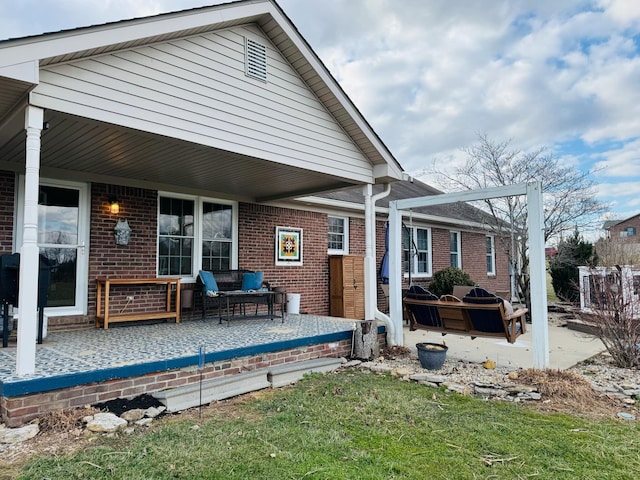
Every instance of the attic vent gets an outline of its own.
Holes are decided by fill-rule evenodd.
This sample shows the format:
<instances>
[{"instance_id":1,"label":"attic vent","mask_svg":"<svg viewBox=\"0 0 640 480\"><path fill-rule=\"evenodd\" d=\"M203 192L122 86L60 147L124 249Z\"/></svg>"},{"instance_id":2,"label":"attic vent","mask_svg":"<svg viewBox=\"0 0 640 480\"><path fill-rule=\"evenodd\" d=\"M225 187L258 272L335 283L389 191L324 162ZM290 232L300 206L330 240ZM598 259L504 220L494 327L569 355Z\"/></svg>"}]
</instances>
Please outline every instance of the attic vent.
<instances>
[{"instance_id":1,"label":"attic vent","mask_svg":"<svg viewBox=\"0 0 640 480\"><path fill-rule=\"evenodd\" d=\"M246 62L245 68L246 68L245 72L247 76L259 79L265 81L267 80L267 65L266 46L248 38L246 38L245 48Z\"/></svg>"}]
</instances>

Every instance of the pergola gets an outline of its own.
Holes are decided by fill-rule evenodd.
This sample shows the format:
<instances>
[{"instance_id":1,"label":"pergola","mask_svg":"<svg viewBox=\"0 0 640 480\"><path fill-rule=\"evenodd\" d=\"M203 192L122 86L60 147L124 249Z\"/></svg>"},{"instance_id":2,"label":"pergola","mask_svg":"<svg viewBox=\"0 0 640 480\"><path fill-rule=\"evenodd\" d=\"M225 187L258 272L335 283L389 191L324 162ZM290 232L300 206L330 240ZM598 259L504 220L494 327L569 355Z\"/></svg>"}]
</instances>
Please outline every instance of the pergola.
<instances>
[{"instance_id":1,"label":"pergola","mask_svg":"<svg viewBox=\"0 0 640 480\"><path fill-rule=\"evenodd\" d=\"M395 343L403 345L401 280L402 264L402 245L401 234L403 210L419 207L459 202L464 202L519 195L527 195L528 215L529 252L530 262L532 334L533 338L533 364L535 368L543 369L549 367L549 347L544 247L544 217L541 182L531 183L438 195L391 201L389 209L389 267L390 271L389 290L389 298L390 318L394 325Z\"/></svg>"}]
</instances>

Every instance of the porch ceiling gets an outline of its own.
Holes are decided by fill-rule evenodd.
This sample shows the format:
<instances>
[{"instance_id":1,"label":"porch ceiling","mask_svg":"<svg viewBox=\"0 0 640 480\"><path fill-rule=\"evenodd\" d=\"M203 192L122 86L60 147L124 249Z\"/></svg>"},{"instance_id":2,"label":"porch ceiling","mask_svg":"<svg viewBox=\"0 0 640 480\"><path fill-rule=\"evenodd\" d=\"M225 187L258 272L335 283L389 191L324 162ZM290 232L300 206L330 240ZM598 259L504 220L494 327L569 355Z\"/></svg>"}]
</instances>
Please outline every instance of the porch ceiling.
<instances>
[{"instance_id":1,"label":"porch ceiling","mask_svg":"<svg viewBox=\"0 0 640 480\"><path fill-rule=\"evenodd\" d=\"M44 117L50 128L42 132L41 161L41 175L59 178L76 179L159 189L170 189L179 186L182 190L239 200L259 202L300 196L315 192L334 190L355 184L344 179L299 168L290 167L265 160L108 124L48 110ZM23 121L19 115L0 128L0 168L18 172L24 172L25 136Z\"/></svg>"}]
</instances>

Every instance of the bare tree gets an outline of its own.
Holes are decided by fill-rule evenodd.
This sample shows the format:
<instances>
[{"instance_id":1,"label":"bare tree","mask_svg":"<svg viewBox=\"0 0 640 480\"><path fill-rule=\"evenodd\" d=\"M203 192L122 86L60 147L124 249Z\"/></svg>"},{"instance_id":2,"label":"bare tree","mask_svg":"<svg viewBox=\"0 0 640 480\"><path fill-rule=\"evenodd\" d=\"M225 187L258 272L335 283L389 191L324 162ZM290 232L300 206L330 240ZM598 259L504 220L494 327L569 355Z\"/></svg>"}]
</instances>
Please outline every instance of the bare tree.
<instances>
[{"instance_id":1,"label":"bare tree","mask_svg":"<svg viewBox=\"0 0 640 480\"><path fill-rule=\"evenodd\" d=\"M640 245L631 239L622 237L613 237L611 238L601 238L595 244L595 248L597 252L599 261L599 265L607 266L624 265L640 265Z\"/></svg>"},{"instance_id":2,"label":"bare tree","mask_svg":"<svg viewBox=\"0 0 640 480\"><path fill-rule=\"evenodd\" d=\"M592 173L578 170L572 166L564 166L543 147L530 152L523 152L510 148L510 141L496 142L483 135L479 135L479 143L463 150L468 156L466 163L452 172L441 169L435 164L432 172L437 176L440 183L448 191L471 190L541 181L543 186L545 241L564 232L591 225L599 215L605 212L607 206L596 200L594 184L590 177ZM530 288L526 197L506 197L497 199L487 199L482 202L491 217L487 225L495 234L500 246L507 254L511 263L517 290L530 308Z\"/></svg>"},{"instance_id":3,"label":"bare tree","mask_svg":"<svg viewBox=\"0 0 640 480\"><path fill-rule=\"evenodd\" d=\"M588 284L584 286L585 303L589 304L590 315L588 315L589 324L593 326L596 335L603 343L617 366L624 368L633 368L640 367L640 286L640 276L634 275L629 268L625 270L618 266L602 276L597 270L591 270Z\"/></svg>"}]
</instances>

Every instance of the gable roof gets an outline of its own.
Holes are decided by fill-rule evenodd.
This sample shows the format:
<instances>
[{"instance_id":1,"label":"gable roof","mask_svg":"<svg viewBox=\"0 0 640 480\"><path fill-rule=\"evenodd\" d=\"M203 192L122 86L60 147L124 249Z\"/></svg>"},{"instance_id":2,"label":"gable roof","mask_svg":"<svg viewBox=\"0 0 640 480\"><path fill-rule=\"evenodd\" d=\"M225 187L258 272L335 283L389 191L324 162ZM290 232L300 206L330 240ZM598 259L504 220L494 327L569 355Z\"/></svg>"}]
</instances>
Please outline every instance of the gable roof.
<instances>
[{"instance_id":1,"label":"gable roof","mask_svg":"<svg viewBox=\"0 0 640 480\"><path fill-rule=\"evenodd\" d=\"M372 181L383 183L400 179L402 175L402 167L387 148L283 11L273 0L242 0L234 2L79 28L8 40L0 41L0 147L9 140L5 135L14 134L5 128L27 103L31 91L38 85L41 69L49 66L78 61L83 59L205 33L247 25L255 25L285 59L370 163L372 170ZM310 178L301 190L286 192L291 196L348 186L344 183L314 183ZM265 193L262 200L269 200L269 195Z\"/></svg>"}]
</instances>

